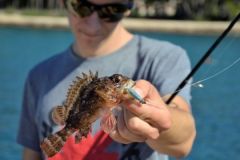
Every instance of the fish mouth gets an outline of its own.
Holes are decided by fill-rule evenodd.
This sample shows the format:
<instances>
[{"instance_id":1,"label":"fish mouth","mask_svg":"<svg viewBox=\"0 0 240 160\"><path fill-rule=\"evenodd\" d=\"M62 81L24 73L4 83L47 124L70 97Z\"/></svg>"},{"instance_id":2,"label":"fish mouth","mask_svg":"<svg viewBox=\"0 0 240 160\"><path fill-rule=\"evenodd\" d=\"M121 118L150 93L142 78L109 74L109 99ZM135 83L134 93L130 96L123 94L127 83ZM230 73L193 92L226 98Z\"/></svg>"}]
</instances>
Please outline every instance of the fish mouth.
<instances>
[{"instance_id":1,"label":"fish mouth","mask_svg":"<svg viewBox=\"0 0 240 160\"><path fill-rule=\"evenodd\" d=\"M132 80L129 80L127 84L126 82L126 87L125 85L124 89L126 89L126 90L135 86L136 82Z\"/></svg>"},{"instance_id":2,"label":"fish mouth","mask_svg":"<svg viewBox=\"0 0 240 160\"><path fill-rule=\"evenodd\" d=\"M130 80L126 83L125 83L122 89L122 93L128 93L128 89L131 88L133 88L135 86L136 82L132 80Z\"/></svg>"}]
</instances>

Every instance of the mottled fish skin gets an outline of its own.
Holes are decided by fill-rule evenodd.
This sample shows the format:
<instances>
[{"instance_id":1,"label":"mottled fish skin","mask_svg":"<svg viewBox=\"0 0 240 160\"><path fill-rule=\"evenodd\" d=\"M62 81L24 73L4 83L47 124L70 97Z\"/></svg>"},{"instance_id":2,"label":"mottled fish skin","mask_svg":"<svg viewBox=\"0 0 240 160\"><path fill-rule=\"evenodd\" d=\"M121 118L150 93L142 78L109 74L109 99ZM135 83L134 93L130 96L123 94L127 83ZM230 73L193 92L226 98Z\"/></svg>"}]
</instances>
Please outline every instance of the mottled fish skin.
<instances>
[{"instance_id":1,"label":"mottled fish skin","mask_svg":"<svg viewBox=\"0 0 240 160\"><path fill-rule=\"evenodd\" d=\"M89 75L83 74L83 78L77 77L77 81L74 81L69 90L67 96L66 100L63 106L58 106L53 110L52 115L53 121L59 124L64 125L64 128L56 133L44 138L40 145L41 148L45 154L49 157L53 156L60 151L69 136L76 132L76 142L80 141L82 137L86 137L90 131L91 125L96 120L101 117L102 110L110 110L114 107L120 104L124 99L133 99L128 93L128 89L133 87L135 84L135 82L127 77L120 74L115 74L111 76L98 78L97 73L94 76L91 71Z\"/></svg>"},{"instance_id":2,"label":"mottled fish skin","mask_svg":"<svg viewBox=\"0 0 240 160\"><path fill-rule=\"evenodd\" d=\"M82 78L77 76L75 81L73 81L73 84L71 84L67 94L67 97L64 104L62 106L58 106L53 109L52 116L53 121L57 124L61 125L65 125L65 122L68 116L69 112L72 108L74 103L79 95L81 90L85 87L89 85L92 81L98 78L98 74L93 75L91 71L90 72L89 76L84 73L82 73Z\"/></svg>"}]
</instances>

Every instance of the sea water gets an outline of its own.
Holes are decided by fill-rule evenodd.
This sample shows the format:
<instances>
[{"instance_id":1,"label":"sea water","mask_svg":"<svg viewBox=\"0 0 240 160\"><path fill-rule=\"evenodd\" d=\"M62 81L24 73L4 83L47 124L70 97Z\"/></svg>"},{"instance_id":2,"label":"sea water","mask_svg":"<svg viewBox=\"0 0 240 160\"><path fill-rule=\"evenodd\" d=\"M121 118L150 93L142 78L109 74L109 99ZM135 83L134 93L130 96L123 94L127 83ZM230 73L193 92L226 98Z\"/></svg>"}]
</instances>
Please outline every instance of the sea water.
<instances>
[{"instance_id":1,"label":"sea water","mask_svg":"<svg viewBox=\"0 0 240 160\"><path fill-rule=\"evenodd\" d=\"M22 148L16 142L16 137L19 121L21 103L24 81L30 69L36 64L44 59L49 57L65 49L72 43L73 38L69 30L54 30L22 28L6 27L0 27L0 159L15 160L21 159L21 154ZM231 67L231 68L217 76L201 83L201 87L194 85L192 88L192 111L196 120L197 136L191 154L184 159L205 159L218 160L235 159L239 158L240 146L240 140L239 136L240 130L239 118L240 114L240 62ZM195 82L212 76L232 64L236 59L240 57L240 37L236 36L230 36L225 39L203 65L194 77ZM156 39L167 40L179 45L186 50L191 61L193 67L215 40L218 36L198 35L188 35L161 33L154 33L143 32L139 33Z\"/></svg>"}]
</instances>

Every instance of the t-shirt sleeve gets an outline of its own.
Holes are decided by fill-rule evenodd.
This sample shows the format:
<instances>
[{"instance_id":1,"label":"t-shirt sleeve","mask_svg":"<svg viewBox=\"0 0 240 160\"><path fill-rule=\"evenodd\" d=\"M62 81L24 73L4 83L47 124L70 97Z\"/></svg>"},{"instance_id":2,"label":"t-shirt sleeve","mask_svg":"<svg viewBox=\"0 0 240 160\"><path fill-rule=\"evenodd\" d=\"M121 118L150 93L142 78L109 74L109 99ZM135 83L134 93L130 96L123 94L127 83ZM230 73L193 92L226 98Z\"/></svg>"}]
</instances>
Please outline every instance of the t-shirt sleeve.
<instances>
[{"instance_id":1,"label":"t-shirt sleeve","mask_svg":"<svg viewBox=\"0 0 240 160\"><path fill-rule=\"evenodd\" d=\"M152 64L157 66L153 67L153 68L157 69L153 72L156 73L153 75L155 84L156 86L159 90L162 96L166 95L170 95L174 93L179 84L184 80L186 76L190 73L191 67L189 59L185 50L180 47L176 46L170 48L168 52L164 58L160 60L156 58L154 64ZM183 89L182 88L178 94L178 95L185 99L190 105L191 96L190 92L191 86L191 84L190 86L192 80L190 79Z\"/></svg>"},{"instance_id":2,"label":"t-shirt sleeve","mask_svg":"<svg viewBox=\"0 0 240 160\"><path fill-rule=\"evenodd\" d=\"M36 123L35 122L36 105L35 104L35 94L29 79L28 79L25 84L23 97L22 108L20 117L20 121L19 128L17 136L17 142L25 147L29 148L40 153L39 140Z\"/></svg>"}]
</instances>

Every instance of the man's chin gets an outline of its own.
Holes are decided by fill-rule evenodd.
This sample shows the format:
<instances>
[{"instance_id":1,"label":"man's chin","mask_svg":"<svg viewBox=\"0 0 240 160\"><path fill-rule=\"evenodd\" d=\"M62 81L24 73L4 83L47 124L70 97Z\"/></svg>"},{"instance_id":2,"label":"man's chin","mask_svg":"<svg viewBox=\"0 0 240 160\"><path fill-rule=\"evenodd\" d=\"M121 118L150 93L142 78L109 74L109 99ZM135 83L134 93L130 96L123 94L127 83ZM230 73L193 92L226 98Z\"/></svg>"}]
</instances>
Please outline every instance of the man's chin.
<instances>
[{"instance_id":1,"label":"man's chin","mask_svg":"<svg viewBox=\"0 0 240 160\"><path fill-rule=\"evenodd\" d=\"M83 33L79 33L78 36L79 38L85 41L94 41L92 42L96 41L99 41L103 39L103 35L97 34L93 34Z\"/></svg>"},{"instance_id":2,"label":"man's chin","mask_svg":"<svg viewBox=\"0 0 240 160\"><path fill-rule=\"evenodd\" d=\"M89 46L89 47L91 46L93 48L97 47L102 42L103 38L104 37L98 36L91 36L87 35L89 36L83 35L78 35L77 39L80 44L85 46Z\"/></svg>"}]
</instances>

